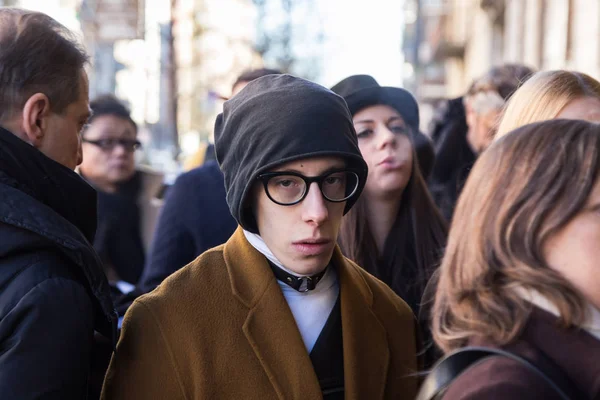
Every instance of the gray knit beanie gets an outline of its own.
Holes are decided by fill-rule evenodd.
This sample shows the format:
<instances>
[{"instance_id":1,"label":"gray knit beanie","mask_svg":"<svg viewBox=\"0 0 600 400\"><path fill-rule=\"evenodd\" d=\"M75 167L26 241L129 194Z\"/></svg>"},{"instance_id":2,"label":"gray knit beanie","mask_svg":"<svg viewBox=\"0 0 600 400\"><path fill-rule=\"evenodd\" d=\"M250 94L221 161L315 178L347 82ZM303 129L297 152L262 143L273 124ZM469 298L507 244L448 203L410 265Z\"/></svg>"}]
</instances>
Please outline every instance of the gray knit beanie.
<instances>
[{"instance_id":1,"label":"gray knit beanie","mask_svg":"<svg viewBox=\"0 0 600 400\"><path fill-rule=\"evenodd\" d=\"M233 98L225 102L223 112L217 117L214 130L216 156L224 176L227 199L231 214L244 229L258 233L255 219L248 198L252 187L257 180L258 175L284 163L305 158L321 156L336 156L345 159L348 167L359 175L359 186L354 196L347 200L345 213L349 211L362 191L366 182L368 170L359 150L351 116L344 99L324 87L309 81L288 75L267 75L251 82Z\"/></svg>"}]
</instances>

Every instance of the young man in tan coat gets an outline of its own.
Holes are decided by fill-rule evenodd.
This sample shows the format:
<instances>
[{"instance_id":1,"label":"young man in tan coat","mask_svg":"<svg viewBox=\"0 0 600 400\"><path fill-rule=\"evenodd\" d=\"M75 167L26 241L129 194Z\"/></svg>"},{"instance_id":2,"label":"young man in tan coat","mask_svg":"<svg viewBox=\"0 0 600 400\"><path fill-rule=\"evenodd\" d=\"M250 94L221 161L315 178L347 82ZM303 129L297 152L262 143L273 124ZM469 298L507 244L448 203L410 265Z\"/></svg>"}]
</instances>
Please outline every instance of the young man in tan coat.
<instances>
[{"instance_id":1,"label":"young man in tan coat","mask_svg":"<svg viewBox=\"0 0 600 400\"><path fill-rule=\"evenodd\" d=\"M409 307L386 286L340 254L336 241L342 216L351 208L364 186L368 170L361 156L351 118L343 99L319 85L286 75L270 75L254 81L227 103L215 126L216 155L224 174L228 205L240 226L227 243L209 251L169 278L153 292L136 300L126 315L122 335L105 381L103 399L414 399L417 386L417 363L414 319Z\"/></svg>"}]
</instances>

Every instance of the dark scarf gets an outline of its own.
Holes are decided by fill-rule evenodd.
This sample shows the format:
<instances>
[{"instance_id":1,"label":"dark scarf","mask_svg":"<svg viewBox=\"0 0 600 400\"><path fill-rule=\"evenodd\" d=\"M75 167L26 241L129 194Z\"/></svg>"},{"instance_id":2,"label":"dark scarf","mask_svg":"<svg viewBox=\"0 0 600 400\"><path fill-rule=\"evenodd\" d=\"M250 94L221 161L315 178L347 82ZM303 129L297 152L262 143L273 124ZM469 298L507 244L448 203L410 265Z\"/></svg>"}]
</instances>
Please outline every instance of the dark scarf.
<instances>
[{"instance_id":1,"label":"dark scarf","mask_svg":"<svg viewBox=\"0 0 600 400\"><path fill-rule=\"evenodd\" d=\"M0 181L25 193L49 207L79 229L90 243L94 240L96 229L96 192L75 172L49 158L32 146L23 141L8 131L0 127Z\"/></svg>"},{"instance_id":2,"label":"dark scarf","mask_svg":"<svg viewBox=\"0 0 600 400\"><path fill-rule=\"evenodd\" d=\"M140 227L140 211L137 202L142 183L140 174L136 173L130 180L119 186L116 193L109 193L98 190L98 228L94 246L106 266L112 267L121 279L133 284L137 283L142 273L144 262L144 250L141 238Z\"/></svg>"},{"instance_id":3,"label":"dark scarf","mask_svg":"<svg viewBox=\"0 0 600 400\"><path fill-rule=\"evenodd\" d=\"M375 267L377 271L375 275L378 276L385 282L410 306L414 313L418 311L423 289L427 281L418 264L415 249L415 239L412 230L413 223L410 211L404 201L399 211L400 214L392 227L390 233L385 241L383 253L380 257Z\"/></svg>"}]
</instances>

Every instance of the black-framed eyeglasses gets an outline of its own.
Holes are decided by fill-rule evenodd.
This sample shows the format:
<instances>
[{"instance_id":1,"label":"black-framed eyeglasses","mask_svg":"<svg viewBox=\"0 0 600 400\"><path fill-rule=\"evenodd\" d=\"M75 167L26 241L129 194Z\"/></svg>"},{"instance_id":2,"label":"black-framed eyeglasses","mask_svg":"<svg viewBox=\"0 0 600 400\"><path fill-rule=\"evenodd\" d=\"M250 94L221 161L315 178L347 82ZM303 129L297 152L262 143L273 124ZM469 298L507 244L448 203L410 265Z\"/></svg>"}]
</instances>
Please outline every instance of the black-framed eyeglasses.
<instances>
[{"instance_id":1,"label":"black-framed eyeglasses","mask_svg":"<svg viewBox=\"0 0 600 400\"><path fill-rule=\"evenodd\" d=\"M347 200L355 194L359 185L359 177L357 173L353 171L344 169L345 170L336 170L327 172L319 176L311 177L307 177L299 173L288 171L261 173L256 179L262 181L265 191L270 200L279 205L288 206L299 203L304 200L309 190L310 186L313 182L317 183L321 192L325 199L331 202L342 202Z\"/></svg>"},{"instance_id":2,"label":"black-framed eyeglasses","mask_svg":"<svg viewBox=\"0 0 600 400\"><path fill-rule=\"evenodd\" d=\"M105 151L112 151L116 146L120 146L124 148L127 152L132 152L140 148L142 143L137 140L125 139L114 139L110 138L94 140L84 139L83 138L81 142L92 144L100 148Z\"/></svg>"}]
</instances>

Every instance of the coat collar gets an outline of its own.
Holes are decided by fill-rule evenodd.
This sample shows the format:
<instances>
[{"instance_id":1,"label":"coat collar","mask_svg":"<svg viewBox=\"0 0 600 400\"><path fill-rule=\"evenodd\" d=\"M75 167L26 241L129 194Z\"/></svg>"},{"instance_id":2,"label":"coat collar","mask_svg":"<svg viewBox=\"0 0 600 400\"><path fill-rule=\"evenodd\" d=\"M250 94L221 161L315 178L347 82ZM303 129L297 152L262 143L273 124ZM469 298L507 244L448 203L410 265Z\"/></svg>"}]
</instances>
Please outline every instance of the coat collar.
<instances>
[{"instance_id":1,"label":"coat collar","mask_svg":"<svg viewBox=\"0 0 600 400\"><path fill-rule=\"evenodd\" d=\"M7 185L15 188L49 207L80 230L89 242L93 242L96 229L96 191L72 170L51 159L35 148L0 126L0 180Z\"/></svg>"},{"instance_id":2,"label":"coat collar","mask_svg":"<svg viewBox=\"0 0 600 400\"><path fill-rule=\"evenodd\" d=\"M319 398L322 396L315 372L290 309L268 265L266 258L248 243L240 227L224 246L224 256L233 295L248 308L248 315L243 327L244 333L266 372L276 392L281 399ZM383 398L389 363L388 334L373 310L373 295L367 283L356 266L345 259L337 246L331 261L337 270L340 282L345 385L346 398ZM284 356L288 362L281 362Z\"/></svg>"},{"instance_id":3,"label":"coat collar","mask_svg":"<svg viewBox=\"0 0 600 400\"><path fill-rule=\"evenodd\" d=\"M560 312L556 305L545 296L537 291L532 289L528 289L521 287L516 289L516 292L523 298L537 307L557 317L560 317ZM600 341L600 310L588 303L586 312L586 321L581 326L581 328Z\"/></svg>"},{"instance_id":4,"label":"coat collar","mask_svg":"<svg viewBox=\"0 0 600 400\"><path fill-rule=\"evenodd\" d=\"M564 371L574 384L582 389L587 398L594 399L600 398L600 364L598 360L600 356L600 341L581 328L564 329L559 324L558 318L548 312L536 307L531 314L523 334L523 340L531 344L542 352Z\"/></svg>"}]
</instances>

